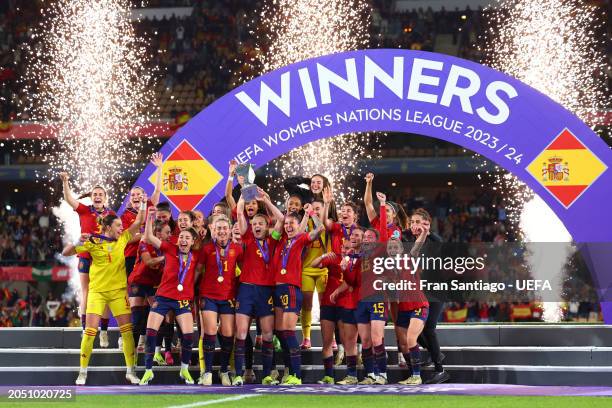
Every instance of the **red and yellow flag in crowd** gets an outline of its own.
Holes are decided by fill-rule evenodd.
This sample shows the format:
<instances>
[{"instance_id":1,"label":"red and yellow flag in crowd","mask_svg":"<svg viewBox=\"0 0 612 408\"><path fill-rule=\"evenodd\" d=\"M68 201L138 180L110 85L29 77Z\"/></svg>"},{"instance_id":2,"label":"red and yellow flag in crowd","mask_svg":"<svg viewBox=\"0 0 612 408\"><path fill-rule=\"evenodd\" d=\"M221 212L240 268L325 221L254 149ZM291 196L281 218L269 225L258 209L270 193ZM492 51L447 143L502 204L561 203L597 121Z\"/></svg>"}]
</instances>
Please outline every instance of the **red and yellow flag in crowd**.
<instances>
[{"instance_id":1,"label":"red and yellow flag in crowd","mask_svg":"<svg viewBox=\"0 0 612 408\"><path fill-rule=\"evenodd\" d=\"M447 309L445 312L446 316L446 322L453 323L465 322L467 319L468 311L467 307L464 307L460 309Z\"/></svg>"},{"instance_id":2,"label":"red and yellow flag in crowd","mask_svg":"<svg viewBox=\"0 0 612 408\"><path fill-rule=\"evenodd\" d=\"M188 142L184 139L168 157L167 157L162 166L162 193L172 204L180 210L193 210L200 202L215 186L222 179L222 175ZM155 172L149 177L149 181L154 184L156 179L156 174Z\"/></svg>"},{"instance_id":3,"label":"red and yellow flag in crowd","mask_svg":"<svg viewBox=\"0 0 612 408\"><path fill-rule=\"evenodd\" d=\"M588 187L606 170L607 166L574 135L566 128L528 165L527 169L565 208L569 208Z\"/></svg>"}]
</instances>

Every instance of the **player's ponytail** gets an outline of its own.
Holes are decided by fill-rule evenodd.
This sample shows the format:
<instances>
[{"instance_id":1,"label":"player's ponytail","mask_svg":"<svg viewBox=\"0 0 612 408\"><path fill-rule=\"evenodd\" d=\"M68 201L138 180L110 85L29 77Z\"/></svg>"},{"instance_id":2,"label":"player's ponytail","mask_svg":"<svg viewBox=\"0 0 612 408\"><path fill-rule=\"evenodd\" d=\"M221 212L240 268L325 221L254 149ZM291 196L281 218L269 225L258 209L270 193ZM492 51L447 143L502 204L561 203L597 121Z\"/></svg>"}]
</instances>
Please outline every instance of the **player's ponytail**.
<instances>
[{"instance_id":1,"label":"player's ponytail","mask_svg":"<svg viewBox=\"0 0 612 408\"><path fill-rule=\"evenodd\" d=\"M410 222L409 218L402 205L398 204L396 206L397 210L396 215L397 220L397 224L402 230L407 229L408 229L410 225Z\"/></svg>"}]
</instances>

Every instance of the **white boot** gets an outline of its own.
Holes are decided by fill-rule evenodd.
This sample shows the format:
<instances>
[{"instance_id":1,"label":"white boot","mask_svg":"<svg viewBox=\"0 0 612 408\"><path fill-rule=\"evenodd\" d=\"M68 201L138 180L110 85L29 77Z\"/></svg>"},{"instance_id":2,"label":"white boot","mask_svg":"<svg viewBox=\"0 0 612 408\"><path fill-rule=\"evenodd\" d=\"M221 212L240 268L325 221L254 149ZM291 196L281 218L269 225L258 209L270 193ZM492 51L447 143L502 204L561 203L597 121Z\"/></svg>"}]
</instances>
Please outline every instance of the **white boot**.
<instances>
[{"instance_id":1,"label":"white boot","mask_svg":"<svg viewBox=\"0 0 612 408\"><path fill-rule=\"evenodd\" d=\"M108 332L105 330L101 330L103 331L100 331L99 341L101 349L102 348L108 348L109 346Z\"/></svg>"},{"instance_id":2,"label":"white boot","mask_svg":"<svg viewBox=\"0 0 612 408\"><path fill-rule=\"evenodd\" d=\"M140 380L136 375L133 368L132 367L128 367L126 371L126 375L125 377L131 384L136 385L140 383Z\"/></svg>"},{"instance_id":3,"label":"white boot","mask_svg":"<svg viewBox=\"0 0 612 408\"><path fill-rule=\"evenodd\" d=\"M78 377L77 378L75 382L76 385L84 385L86 384L87 376L87 368L80 368Z\"/></svg>"}]
</instances>

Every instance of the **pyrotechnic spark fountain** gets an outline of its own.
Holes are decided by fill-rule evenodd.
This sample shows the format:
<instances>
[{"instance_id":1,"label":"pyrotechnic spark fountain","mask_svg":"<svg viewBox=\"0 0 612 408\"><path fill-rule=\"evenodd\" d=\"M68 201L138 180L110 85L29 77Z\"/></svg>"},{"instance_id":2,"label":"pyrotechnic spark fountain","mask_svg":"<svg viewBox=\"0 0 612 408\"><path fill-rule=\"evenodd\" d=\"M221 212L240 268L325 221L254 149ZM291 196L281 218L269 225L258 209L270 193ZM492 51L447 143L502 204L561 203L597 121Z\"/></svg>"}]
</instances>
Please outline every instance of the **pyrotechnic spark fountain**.
<instances>
[{"instance_id":1,"label":"pyrotechnic spark fountain","mask_svg":"<svg viewBox=\"0 0 612 408\"><path fill-rule=\"evenodd\" d=\"M258 39L260 45L254 65L261 67L262 74L293 63L311 58L343 51L367 48L370 39L369 35L370 7L365 0L275 0L265 5L260 13L262 35ZM367 146L376 135L365 133L353 133L316 141L292 150L269 163L265 169L270 189L280 191L282 186L282 182L287 176L322 174L328 177L334 188L334 195L337 200L353 199L356 189L345 182L347 176L356 173L358 161L378 156L376 149L368 151ZM314 295L313 322L318 321L319 314L318 297Z\"/></svg>"},{"instance_id":2,"label":"pyrotechnic spark fountain","mask_svg":"<svg viewBox=\"0 0 612 408\"><path fill-rule=\"evenodd\" d=\"M594 7L576 0L504 0L494 5L495 10L490 12L488 32L489 40L484 48L485 62L493 67L509 74L541 91L574 113L583 120L593 122L593 113L603 106L606 93L605 86L598 75L606 70L605 59L601 52L600 40L594 34L601 23ZM524 239L533 242L558 242L559 237L563 236L563 242L571 242L571 237L561 222L547 205L514 176L496 173L496 184L510 195L511 212L522 215L520 226ZM559 306L555 303L544 304L544 313L546 321L556 321L560 319ZM558 269L560 274L567 257L571 252L569 243ZM544 271L533 268L534 275ZM532 253L533 258L543 254Z\"/></svg>"},{"instance_id":3,"label":"pyrotechnic spark fountain","mask_svg":"<svg viewBox=\"0 0 612 408\"><path fill-rule=\"evenodd\" d=\"M80 235L80 228L78 215L66 201L62 200L59 206L52 208L52 212L59 220L64 232L62 239L64 245L76 242ZM56 254L57 260L63 264L69 267L71 272L70 277L65 295L68 299L75 297L80 304L80 294L80 277L78 271L78 257L65 257L60 254Z\"/></svg>"},{"instance_id":4,"label":"pyrotechnic spark fountain","mask_svg":"<svg viewBox=\"0 0 612 408\"><path fill-rule=\"evenodd\" d=\"M58 171L68 171L77 190L86 190L97 184L114 187L123 192L141 158L137 156L141 146L138 139L127 139L132 135L137 134L145 123L149 122L153 99L152 72L143 65L147 59L143 41L137 38L130 17L130 0L58 0L43 10L43 19L32 35L35 43L29 50L28 65L24 86L29 99L23 108L35 121L48 122L56 132L59 148L47 138L41 138L43 148L49 152L43 157L50 167L47 178L54 178Z\"/></svg>"},{"instance_id":5,"label":"pyrotechnic spark fountain","mask_svg":"<svg viewBox=\"0 0 612 408\"><path fill-rule=\"evenodd\" d=\"M365 0L276 0L266 4L260 13L264 34L259 39L258 60L256 65L261 66L262 74L293 63L307 59L338 52L366 48L369 44L370 7ZM317 141L293 150L268 164L266 174L270 175L268 180L273 188L278 188L285 177L296 175L311 175L318 173L326 175L335 187L336 199L342 200L354 197L355 189L344 183L346 176L354 173L359 160L377 157L377 150L367 152L366 148L374 135L366 133L344 135Z\"/></svg>"},{"instance_id":6,"label":"pyrotechnic spark fountain","mask_svg":"<svg viewBox=\"0 0 612 408\"><path fill-rule=\"evenodd\" d=\"M28 67L23 84L29 98L22 108L33 120L48 123L55 133L57 142L44 135L37 135L44 151L43 159L50 167L46 175L47 181L54 179L59 171L67 171L71 176L73 189L81 193L96 185L112 186L115 199L121 199L135 171L139 170L141 142L129 136L139 133L143 125L151 120L153 93L152 81L154 72L144 66L147 58L143 41L137 38L130 19L131 5L130 0L57 0L42 10L43 18L33 34L34 44L28 51ZM74 242L80 231L78 217L63 204L53 209L64 229L64 242ZM78 275L75 262L69 262L73 278ZM71 288L76 290L80 286L78 278L71 280Z\"/></svg>"}]
</instances>

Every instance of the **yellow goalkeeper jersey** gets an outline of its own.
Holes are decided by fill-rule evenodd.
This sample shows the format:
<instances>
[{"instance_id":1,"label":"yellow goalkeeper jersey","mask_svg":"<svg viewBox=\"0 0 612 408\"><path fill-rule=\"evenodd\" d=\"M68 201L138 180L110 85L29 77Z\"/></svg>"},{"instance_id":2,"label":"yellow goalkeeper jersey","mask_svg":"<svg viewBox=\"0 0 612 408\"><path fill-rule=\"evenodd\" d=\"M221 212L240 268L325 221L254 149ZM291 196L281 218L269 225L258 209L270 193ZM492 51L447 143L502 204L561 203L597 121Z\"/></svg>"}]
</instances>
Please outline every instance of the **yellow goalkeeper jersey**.
<instances>
[{"instance_id":1,"label":"yellow goalkeeper jersey","mask_svg":"<svg viewBox=\"0 0 612 408\"><path fill-rule=\"evenodd\" d=\"M127 286L127 276L126 272L124 251L126 246L132 237L129 231L125 230L116 241L112 241L96 240L95 242L87 241L81 246L76 246L76 253L88 252L92 258L92 262L89 273L89 292L104 292L124 288Z\"/></svg>"},{"instance_id":2,"label":"yellow goalkeeper jersey","mask_svg":"<svg viewBox=\"0 0 612 408\"><path fill-rule=\"evenodd\" d=\"M326 231L323 231L317 240L316 238L310 245L306 246L305 256L303 260L303 274L313 276L325 275L329 272L327 268L314 268L309 266L313 260L327 252L331 251L331 240ZM308 223L307 231L311 231L315 227L311 219Z\"/></svg>"}]
</instances>

